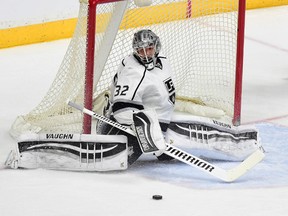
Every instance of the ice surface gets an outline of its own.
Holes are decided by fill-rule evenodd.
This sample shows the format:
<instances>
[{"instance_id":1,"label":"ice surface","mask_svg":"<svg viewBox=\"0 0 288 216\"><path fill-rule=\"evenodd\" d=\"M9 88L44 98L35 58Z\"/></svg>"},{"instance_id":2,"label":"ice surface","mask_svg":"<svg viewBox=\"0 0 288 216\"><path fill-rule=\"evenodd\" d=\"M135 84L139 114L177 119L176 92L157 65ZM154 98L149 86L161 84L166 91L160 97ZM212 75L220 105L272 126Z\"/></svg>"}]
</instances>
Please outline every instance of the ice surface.
<instances>
[{"instance_id":1,"label":"ice surface","mask_svg":"<svg viewBox=\"0 0 288 216\"><path fill-rule=\"evenodd\" d=\"M71 216L88 215L107 216L111 215L123 216L160 215L209 216L213 215L230 216L261 216L265 215L286 216L288 211L288 153L288 45L287 41L288 31L288 7L282 7L247 11L244 68L243 100L242 123L255 123L260 132L261 140L266 152L265 160L238 180L232 183L225 183L177 161L159 162L151 157L141 157L139 161L125 172L91 173L45 170L41 169L33 170L18 170L4 169L0 170L0 216L52 216L67 215ZM63 40L53 42L0 50L0 69L1 73L0 86L1 103L0 110L0 165L4 162L8 153L14 146L15 142L9 135L8 131L16 116L27 113L40 102L52 82L67 48L69 40ZM228 163L212 162L227 168L234 167L237 163ZM154 194L163 194L163 200L152 200Z\"/></svg>"}]
</instances>

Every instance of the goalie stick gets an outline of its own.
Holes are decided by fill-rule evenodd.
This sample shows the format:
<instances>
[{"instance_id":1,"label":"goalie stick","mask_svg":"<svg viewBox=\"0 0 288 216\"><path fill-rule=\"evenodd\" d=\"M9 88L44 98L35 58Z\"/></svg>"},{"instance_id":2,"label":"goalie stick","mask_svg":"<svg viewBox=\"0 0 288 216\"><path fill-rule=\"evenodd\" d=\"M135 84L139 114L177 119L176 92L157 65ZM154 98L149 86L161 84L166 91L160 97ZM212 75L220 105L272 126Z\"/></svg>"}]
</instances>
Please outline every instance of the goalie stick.
<instances>
[{"instance_id":1,"label":"goalie stick","mask_svg":"<svg viewBox=\"0 0 288 216\"><path fill-rule=\"evenodd\" d=\"M263 159L265 155L262 150L258 149L246 159L241 163L237 166L229 170L226 170L216 166L202 159L180 149L170 144L166 143L166 149L164 153L182 162L205 172L213 176L226 182L231 182L237 179L243 175L249 170L257 164ZM84 113L113 126L131 135L135 136L135 132L129 128L126 127L105 117L83 107L70 101L69 100L68 105L83 112Z\"/></svg>"}]
</instances>

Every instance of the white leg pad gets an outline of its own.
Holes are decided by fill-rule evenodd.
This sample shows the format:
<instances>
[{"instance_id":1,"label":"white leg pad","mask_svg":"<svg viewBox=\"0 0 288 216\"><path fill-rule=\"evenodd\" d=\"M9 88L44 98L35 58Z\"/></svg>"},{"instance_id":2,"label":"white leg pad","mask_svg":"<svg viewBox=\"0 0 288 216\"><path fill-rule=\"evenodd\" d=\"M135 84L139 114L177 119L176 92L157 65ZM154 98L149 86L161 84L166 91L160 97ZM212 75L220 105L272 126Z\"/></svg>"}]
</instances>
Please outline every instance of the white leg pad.
<instances>
[{"instance_id":1,"label":"white leg pad","mask_svg":"<svg viewBox=\"0 0 288 216\"><path fill-rule=\"evenodd\" d=\"M15 158L18 162L17 166L23 168L41 168L65 170L90 171L100 171L123 170L127 169L128 164L127 162L128 156L127 140L126 136L118 135L97 135L75 134L31 134L20 137L17 145L18 149L18 158Z\"/></svg>"}]
</instances>

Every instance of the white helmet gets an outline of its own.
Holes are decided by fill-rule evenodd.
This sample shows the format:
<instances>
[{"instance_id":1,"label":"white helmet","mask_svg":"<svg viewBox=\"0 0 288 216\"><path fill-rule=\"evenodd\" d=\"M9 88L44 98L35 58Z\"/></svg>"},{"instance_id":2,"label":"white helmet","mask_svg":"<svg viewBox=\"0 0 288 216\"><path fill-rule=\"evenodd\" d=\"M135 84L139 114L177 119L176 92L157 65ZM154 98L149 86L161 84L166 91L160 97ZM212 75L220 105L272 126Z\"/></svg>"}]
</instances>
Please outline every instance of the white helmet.
<instances>
[{"instance_id":1,"label":"white helmet","mask_svg":"<svg viewBox=\"0 0 288 216\"><path fill-rule=\"evenodd\" d=\"M142 62L149 69L153 69L156 62L156 59L161 49L161 45L159 37L153 32L152 31L148 29L144 29L139 31L134 34L132 45L134 53L134 54L138 60Z\"/></svg>"}]
</instances>

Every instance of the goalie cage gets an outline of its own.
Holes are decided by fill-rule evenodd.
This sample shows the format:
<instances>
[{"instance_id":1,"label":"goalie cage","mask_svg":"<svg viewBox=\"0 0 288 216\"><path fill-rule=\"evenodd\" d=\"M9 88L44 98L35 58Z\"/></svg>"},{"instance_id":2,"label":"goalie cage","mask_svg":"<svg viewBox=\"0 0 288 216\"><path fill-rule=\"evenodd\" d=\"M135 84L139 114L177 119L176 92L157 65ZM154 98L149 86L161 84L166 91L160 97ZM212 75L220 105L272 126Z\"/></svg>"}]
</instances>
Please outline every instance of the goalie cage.
<instances>
[{"instance_id":1,"label":"goalie cage","mask_svg":"<svg viewBox=\"0 0 288 216\"><path fill-rule=\"evenodd\" d=\"M174 80L176 88L176 108L181 111L190 112L197 115L221 119L234 124L240 124L241 96L243 51L245 8L245 0L226 0L216 1L212 0L202 1L154 0L151 5L143 7L137 7L133 1L101 0L80 0L78 21L73 36L58 72L48 92L39 105L26 115L20 116L16 119L10 131L12 136L16 138L25 132L40 133L83 133L87 134L94 133L94 128L91 132L91 117L76 111L67 105L67 100L73 101L95 111L100 113L105 102L105 94L117 69L123 57L132 51L131 44L133 34L139 29L148 28L152 30L160 37L165 55L169 58L174 74Z\"/></svg>"}]
</instances>

